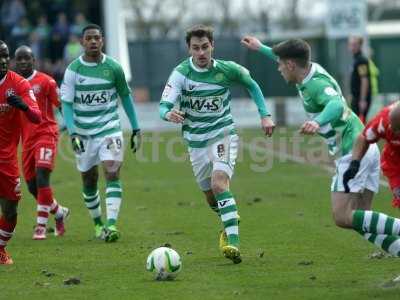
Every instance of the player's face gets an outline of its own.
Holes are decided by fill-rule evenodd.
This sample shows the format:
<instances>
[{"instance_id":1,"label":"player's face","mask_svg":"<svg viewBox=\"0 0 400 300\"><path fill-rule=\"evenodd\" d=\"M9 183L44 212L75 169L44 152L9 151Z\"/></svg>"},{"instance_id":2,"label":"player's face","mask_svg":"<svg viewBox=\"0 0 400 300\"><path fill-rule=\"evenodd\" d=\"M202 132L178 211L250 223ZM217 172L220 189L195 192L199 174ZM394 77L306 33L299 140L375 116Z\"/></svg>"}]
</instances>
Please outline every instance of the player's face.
<instances>
[{"instance_id":1,"label":"player's face","mask_svg":"<svg viewBox=\"0 0 400 300\"><path fill-rule=\"evenodd\" d=\"M295 73L295 67L294 63L290 60L284 59L278 59L278 70L281 74L284 79L289 83L295 83L295 76L294 71Z\"/></svg>"},{"instance_id":2,"label":"player's face","mask_svg":"<svg viewBox=\"0 0 400 300\"><path fill-rule=\"evenodd\" d=\"M33 72L34 60L32 53L25 51L17 51L15 58L15 60L17 72L23 75L29 75Z\"/></svg>"},{"instance_id":3,"label":"player's face","mask_svg":"<svg viewBox=\"0 0 400 300\"><path fill-rule=\"evenodd\" d=\"M10 59L9 52L7 45L3 44L1 44L0 47L0 77L3 78L8 71L9 63Z\"/></svg>"},{"instance_id":4,"label":"player's face","mask_svg":"<svg viewBox=\"0 0 400 300\"><path fill-rule=\"evenodd\" d=\"M212 53L214 49L213 44L207 37L191 37L189 45L189 52L192 56L193 57L193 61L198 67L203 68L209 67L211 65Z\"/></svg>"},{"instance_id":5,"label":"player's face","mask_svg":"<svg viewBox=\"0 0 400 300\"><path fill-rule=\"evenodd\" d=\"M97 29L89 29L87 30L86 30L82 38L82 42L81 42L85 52L85 54L91 57L97 57L101 55L101 53L103 45L103 38L101 32Z\"/></svg>"}]
</instances>

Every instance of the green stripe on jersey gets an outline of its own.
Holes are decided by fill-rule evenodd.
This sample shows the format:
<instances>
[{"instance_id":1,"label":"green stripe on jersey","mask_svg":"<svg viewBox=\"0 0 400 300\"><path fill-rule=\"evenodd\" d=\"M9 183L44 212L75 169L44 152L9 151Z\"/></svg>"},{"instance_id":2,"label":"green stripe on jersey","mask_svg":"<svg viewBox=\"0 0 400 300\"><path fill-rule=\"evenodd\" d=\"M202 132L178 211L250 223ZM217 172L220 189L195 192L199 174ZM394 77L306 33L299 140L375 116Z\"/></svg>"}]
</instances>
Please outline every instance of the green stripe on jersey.
<instances>
[{"instance_id":1,"label":"green stripe on jersey","mask_svg":"<svg viewBox=\"0 0 400 300\"><path fill-rule=\"evenodd\" d=\"M75 85L75 90L78 91L92 91L97 90L95 91L104 90L108 90L113 88L115 84L111 83L106 83L104 84L93 84L79 85Z\"/></svg>"},{"instance_id":2,"label":"green stripe on jersey","mask_svg":"<svg viewBox=\"0 0 400 300\"><path fill-rule=\"evenodd\" d=\"M96 117L96 116L108 114L113 113L117 111L117 106L115 106L108 108L99 110L95 110L91 111L87 110L88 111L83 111L78 109L74 109L74 113L76 116L83 117Z\"/></svg>"},{"instance_id":3,"label":"green stripe on jersey","mask_svg":"<svg viewBox=\"0 0 400 300\"><path fill-rule=\"evenodd\" d=\"M110 122L112 121L119 120L119 116L118 115L114 115L111 119L105 121L88 123L81 123L76 120L75 121L75 126L82 129L94 129L101 128L106 125Z\"/></svg>"}]
</instances>

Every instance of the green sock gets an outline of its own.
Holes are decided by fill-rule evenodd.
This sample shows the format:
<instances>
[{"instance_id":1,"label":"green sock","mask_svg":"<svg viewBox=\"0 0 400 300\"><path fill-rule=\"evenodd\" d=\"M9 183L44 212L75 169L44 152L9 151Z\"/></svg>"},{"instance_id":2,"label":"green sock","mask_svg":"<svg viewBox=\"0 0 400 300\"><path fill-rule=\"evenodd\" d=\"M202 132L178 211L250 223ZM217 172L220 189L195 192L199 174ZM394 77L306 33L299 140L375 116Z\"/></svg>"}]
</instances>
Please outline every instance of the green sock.
<instances>
[{"instance_id":1,"label":"green sock","mask_svg":"<svg viewBox=\"0 0 400 300\"><path fill-rule=\"evenodd\" d=\"M399 257L400 257L400 237L398 236L379 234L365 233L359 232L366 240L372 243L394 256Z\"/></svg>"},{"instance_id":2,"label":"green sock","mask_svg":"<svg viewBox=\"0 0 400 300\"><path fill-rule=\"evenodd\" d=\"M83 196L85 203L85 204L89 211L89 213L95 224L96 225L102 225L101 216L101 206L100 201L99 192L97 188L98 187L94 188L83 187Z\"/></svg>"},{"instance_id":3,"label":"green sock","mask_svg":"<svg viewBox=\"0 0 400 300\"><path fill-rule=\"evenodd\" d=\"M122 189L121 184L119 180L114 180L116 181L107 181L106 184L106 204L107 220L107 224L108 226L115 225L116 221L118 218L122 197Z\"/></svg>"},{"instance_id":4,"label":"green sock","mask_svg":"<svg viewBox=\"0 0 400 300\"><path fill-rule=\"evenodd\" d=\"M373 211L355 210L353 214L353 220L352 222L354 230L366 233L391 235L395 236L399 236L400 230L400 219L394 218L385 214Z\"/></svg>"},{"instance_id":5,"label":"green sock","mask_svg":"<svg viewBox=\"0 0 400 300\"><path fill-rule=\"evenodd\" d=\"M238 247L239 245L238 217L237 208L236 203L233 196L229 191L225 191L225 192L215 195L218 205L219 212L228 240L228 244Z\"/></svg>"}]
</instances>

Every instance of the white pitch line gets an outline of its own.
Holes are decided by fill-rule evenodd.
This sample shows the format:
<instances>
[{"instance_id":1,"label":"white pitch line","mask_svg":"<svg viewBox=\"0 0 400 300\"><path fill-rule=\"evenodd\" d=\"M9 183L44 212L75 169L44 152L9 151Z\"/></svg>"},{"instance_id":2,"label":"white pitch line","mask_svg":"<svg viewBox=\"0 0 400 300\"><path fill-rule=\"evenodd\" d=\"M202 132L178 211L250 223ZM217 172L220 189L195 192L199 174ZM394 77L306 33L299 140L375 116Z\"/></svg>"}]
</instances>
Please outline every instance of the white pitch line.
<instances>
[{"instance_id":1,"label":"white pitch line","mask_svg":"<svg viewBox=\"0 0 400 300\"><path fill-rule=\"evenodd\" d=\"M263 151L276 157L284 158L284 159L292 161L299 164L309 164L313 166L316 166L328 172L329 173L334 174L335 172L335 168L326 165L313 163L311 162L306 161L303 157L299 156L295 156L287 153L274 150L267 149L261 146L252 144L244 143L242 143L243 147L248 150ZM380 179L380 185L381 185L385 187L389 187L388 182L385 180Z\"/></svg>"}]
</instances>

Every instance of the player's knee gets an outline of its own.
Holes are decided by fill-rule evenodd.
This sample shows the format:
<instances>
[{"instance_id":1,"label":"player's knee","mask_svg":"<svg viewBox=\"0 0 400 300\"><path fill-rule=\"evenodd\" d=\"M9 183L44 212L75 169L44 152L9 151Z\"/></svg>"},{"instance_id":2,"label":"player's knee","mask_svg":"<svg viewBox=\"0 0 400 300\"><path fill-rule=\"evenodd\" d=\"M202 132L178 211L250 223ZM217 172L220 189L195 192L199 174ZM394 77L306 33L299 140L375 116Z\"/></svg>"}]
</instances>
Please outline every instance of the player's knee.
<instances>
[{"instance_id":1,"label":"player's knee","mask_svg":"<svg viewBox=\"0 0 400 300\"><path fill-rule=\"evenodd\" d=\"M38 172L37 173L37 180L36 178L37 187L41 187L40 188L44 187L48 187L50 183L50 174L49 170L44 170L46 171Z\"/></svg>"},{"instance_id":2,"label":"player's knee","mask_svg":"<svg viewBox=\"0 0 400 300\"><path fill-rule=\"evenodd\" d=\"M37 189L36 180L31 180L33 181L28 181L27 184L28 190L30 193L31 194L36 198L37 198Z\"/></svg>"},{"instance_id":3,"label":"player's knee","mask_svg":"<svg viewBox=\"0 0 400 300\"><path fill-rule=\"evenodd\" d=\"M105 172L105 177L107 181L114 181L119 180L119 172Z\"/></svg>"},{"instance_id":4,"label":"player's knee","mask_svg":"<svg viewBox=\"0 0 400 300\"><path fill-rule=\"evenodd\" d=\"M227 186L222 182L216 181L218 182L212 182L211 187L212 190L214 195L215 195L225 192L227 190Z\"/></svg>"},{"instance_id":5,"label":"player's knee","mask_svg":"<svg viewBox=\"0 0 400 300\"><path fill-rule=\"evenodd\" d=\"M15 220L17 216L17 202L11 201L6 201L2 207L2 213L7 222L11 222Z\"/></svg>"}]
</instances>

